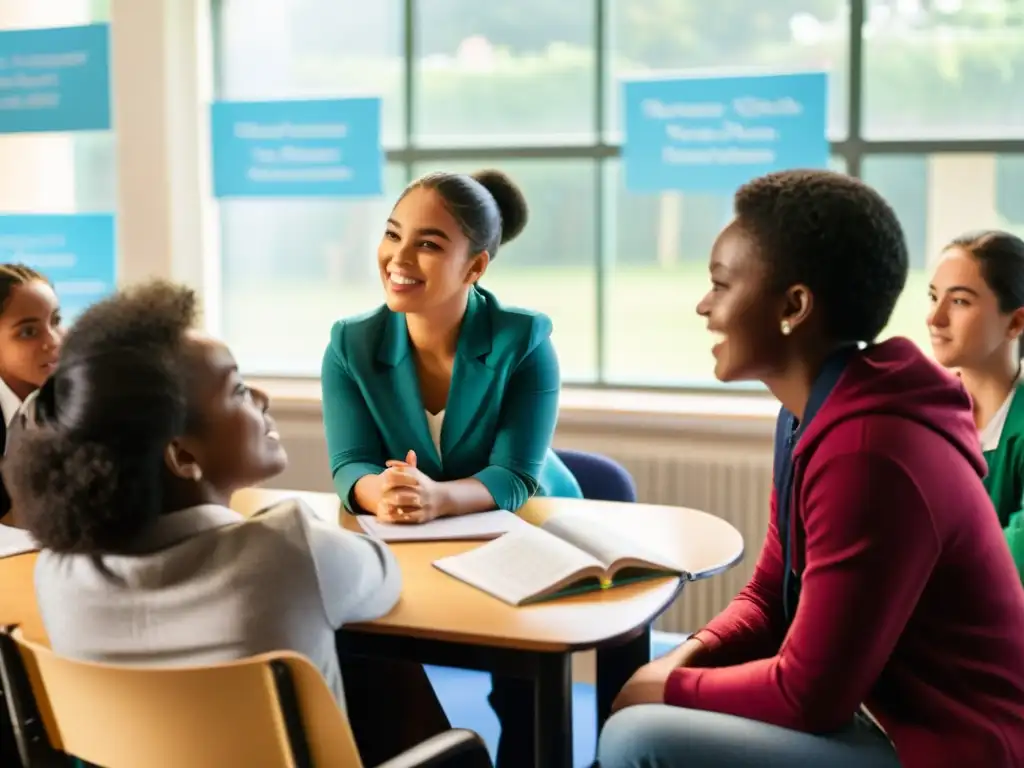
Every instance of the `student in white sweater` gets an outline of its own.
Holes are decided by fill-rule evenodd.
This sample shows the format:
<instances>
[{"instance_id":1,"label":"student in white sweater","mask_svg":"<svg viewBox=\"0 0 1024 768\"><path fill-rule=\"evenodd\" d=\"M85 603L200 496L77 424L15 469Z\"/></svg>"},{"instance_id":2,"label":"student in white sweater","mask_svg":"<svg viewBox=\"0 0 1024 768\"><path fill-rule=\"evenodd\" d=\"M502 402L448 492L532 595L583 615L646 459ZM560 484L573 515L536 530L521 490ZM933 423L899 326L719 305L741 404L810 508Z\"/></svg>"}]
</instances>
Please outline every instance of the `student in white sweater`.
<instances>
[{"instance_id":1,"label":"student in white sweater","mask_svg":"<svg viewBox=\"0 0 1024 768\"><path fill-rule=\"evenodd\" d=\"M166 283L154 283L107 298L85 312L67 334L59 367L46 385L28 401L10 436L18 448L11 451L3 473L20 521L43 546L34 577L41 614L54 651L70 657L101 662L173 666L215 663L275 650L295 650L312 660L321 670L341 706L345 705L335 644L335 630L345 623L373 619L390 611L400 597L400 568L385 544L320 520L298 501L283 502L247 520L227 507L232 492L278 475L287 463L264 393L246 386L227 347L193 330L197 300L191 290Z\"/></svg>"}]
</instances>

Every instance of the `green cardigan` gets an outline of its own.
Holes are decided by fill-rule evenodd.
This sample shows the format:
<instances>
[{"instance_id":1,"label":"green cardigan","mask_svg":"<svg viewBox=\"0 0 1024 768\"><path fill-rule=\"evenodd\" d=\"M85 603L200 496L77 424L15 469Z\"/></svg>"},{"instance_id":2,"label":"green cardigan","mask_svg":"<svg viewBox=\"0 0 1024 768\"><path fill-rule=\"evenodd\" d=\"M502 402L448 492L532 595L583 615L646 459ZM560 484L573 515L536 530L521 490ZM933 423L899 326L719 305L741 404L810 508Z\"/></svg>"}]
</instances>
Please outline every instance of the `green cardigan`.
<instances>
[{"instance_id":1,"label":"green cardigan","mask_svg":"<svg viewBox=\"0 0 1024 768\"><path fill-rule=\"evenodd\" d=\"M1019 386L1009 407L998 445L994 450L983 452L989 471L984 483L994 505L1018 570L1024 583L1024 493L1024 396Z\"/></svg>"}]
</instances>

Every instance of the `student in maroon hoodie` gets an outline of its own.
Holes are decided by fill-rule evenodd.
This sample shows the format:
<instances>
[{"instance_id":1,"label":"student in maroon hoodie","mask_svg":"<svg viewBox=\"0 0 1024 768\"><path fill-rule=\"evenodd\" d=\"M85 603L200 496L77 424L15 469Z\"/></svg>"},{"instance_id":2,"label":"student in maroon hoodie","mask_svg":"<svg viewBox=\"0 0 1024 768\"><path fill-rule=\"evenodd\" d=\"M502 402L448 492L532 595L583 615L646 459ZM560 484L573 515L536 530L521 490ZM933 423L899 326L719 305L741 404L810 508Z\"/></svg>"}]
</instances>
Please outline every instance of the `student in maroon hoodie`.
<instances>
[{"instance_id":1,"label":"student in maroon hoodie","mask_svg":"<svg viewBox=\"0 0 1024 768\"><path fill-rule=\"evenodd\" d=\"M712 287L697 309L719 341L714 348L717 378L723 381L761 380L783 405L776 429L774 489L768 533L750 582L722 613L674 652L641 668L620 693L599 744L600 766L789 767L1018 768L1024 765L1024 593L981 479L985 471L968 398L960 385L902 337L875 344L905 283L908 261L904 236L893 210L876 192L853 178L827 172L793 170L756 179L737 191L734 221L719 235L710 260Z\"/></svg>"}]
</instances>

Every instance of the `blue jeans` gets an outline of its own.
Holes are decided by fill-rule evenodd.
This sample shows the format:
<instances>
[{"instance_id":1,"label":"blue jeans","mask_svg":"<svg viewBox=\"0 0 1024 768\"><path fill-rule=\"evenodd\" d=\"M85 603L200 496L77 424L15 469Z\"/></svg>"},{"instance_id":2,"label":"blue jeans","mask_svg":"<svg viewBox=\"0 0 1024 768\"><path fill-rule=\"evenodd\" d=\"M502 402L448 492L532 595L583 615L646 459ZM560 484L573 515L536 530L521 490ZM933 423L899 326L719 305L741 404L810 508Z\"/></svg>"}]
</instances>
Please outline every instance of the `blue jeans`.
<instances>
[{"instance_id":1,"label":"blue jeans","mask_svg":"<svg viewBox=\"0 0 1024 768\"><path fill-rule=\"evenodd\" d=\"M900 768L894 749L884 733L868 719L859 714L851 725L839 732L825 736L808 734L734 716L662 705L639 705L622 710L609 719L599 738L598 761L601 768L817 768Z\"/></svg>"}]
</instances>

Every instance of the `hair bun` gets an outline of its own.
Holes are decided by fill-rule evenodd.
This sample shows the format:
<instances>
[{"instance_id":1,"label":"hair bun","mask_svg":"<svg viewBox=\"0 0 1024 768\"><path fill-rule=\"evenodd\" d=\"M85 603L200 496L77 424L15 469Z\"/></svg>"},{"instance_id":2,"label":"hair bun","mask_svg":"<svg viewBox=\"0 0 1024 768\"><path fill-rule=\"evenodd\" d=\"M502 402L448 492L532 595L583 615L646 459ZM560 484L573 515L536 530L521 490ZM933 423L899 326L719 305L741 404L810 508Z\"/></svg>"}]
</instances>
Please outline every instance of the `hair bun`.
<instances>
[{"instance_id":1,"label":"hair bun","mask_svg":"<svg viewBox=\"0 0 1024 768\"><path fill-rule=\"evenodd\" d=\"M520 188L508 175L501 171L493 169L485 169L473 173L471 177L487 189L496 201L502 220L502 230L501 245L509 242L518 236L524 228L528 219L528 204Z\"/></svg>"}]
</instances>

